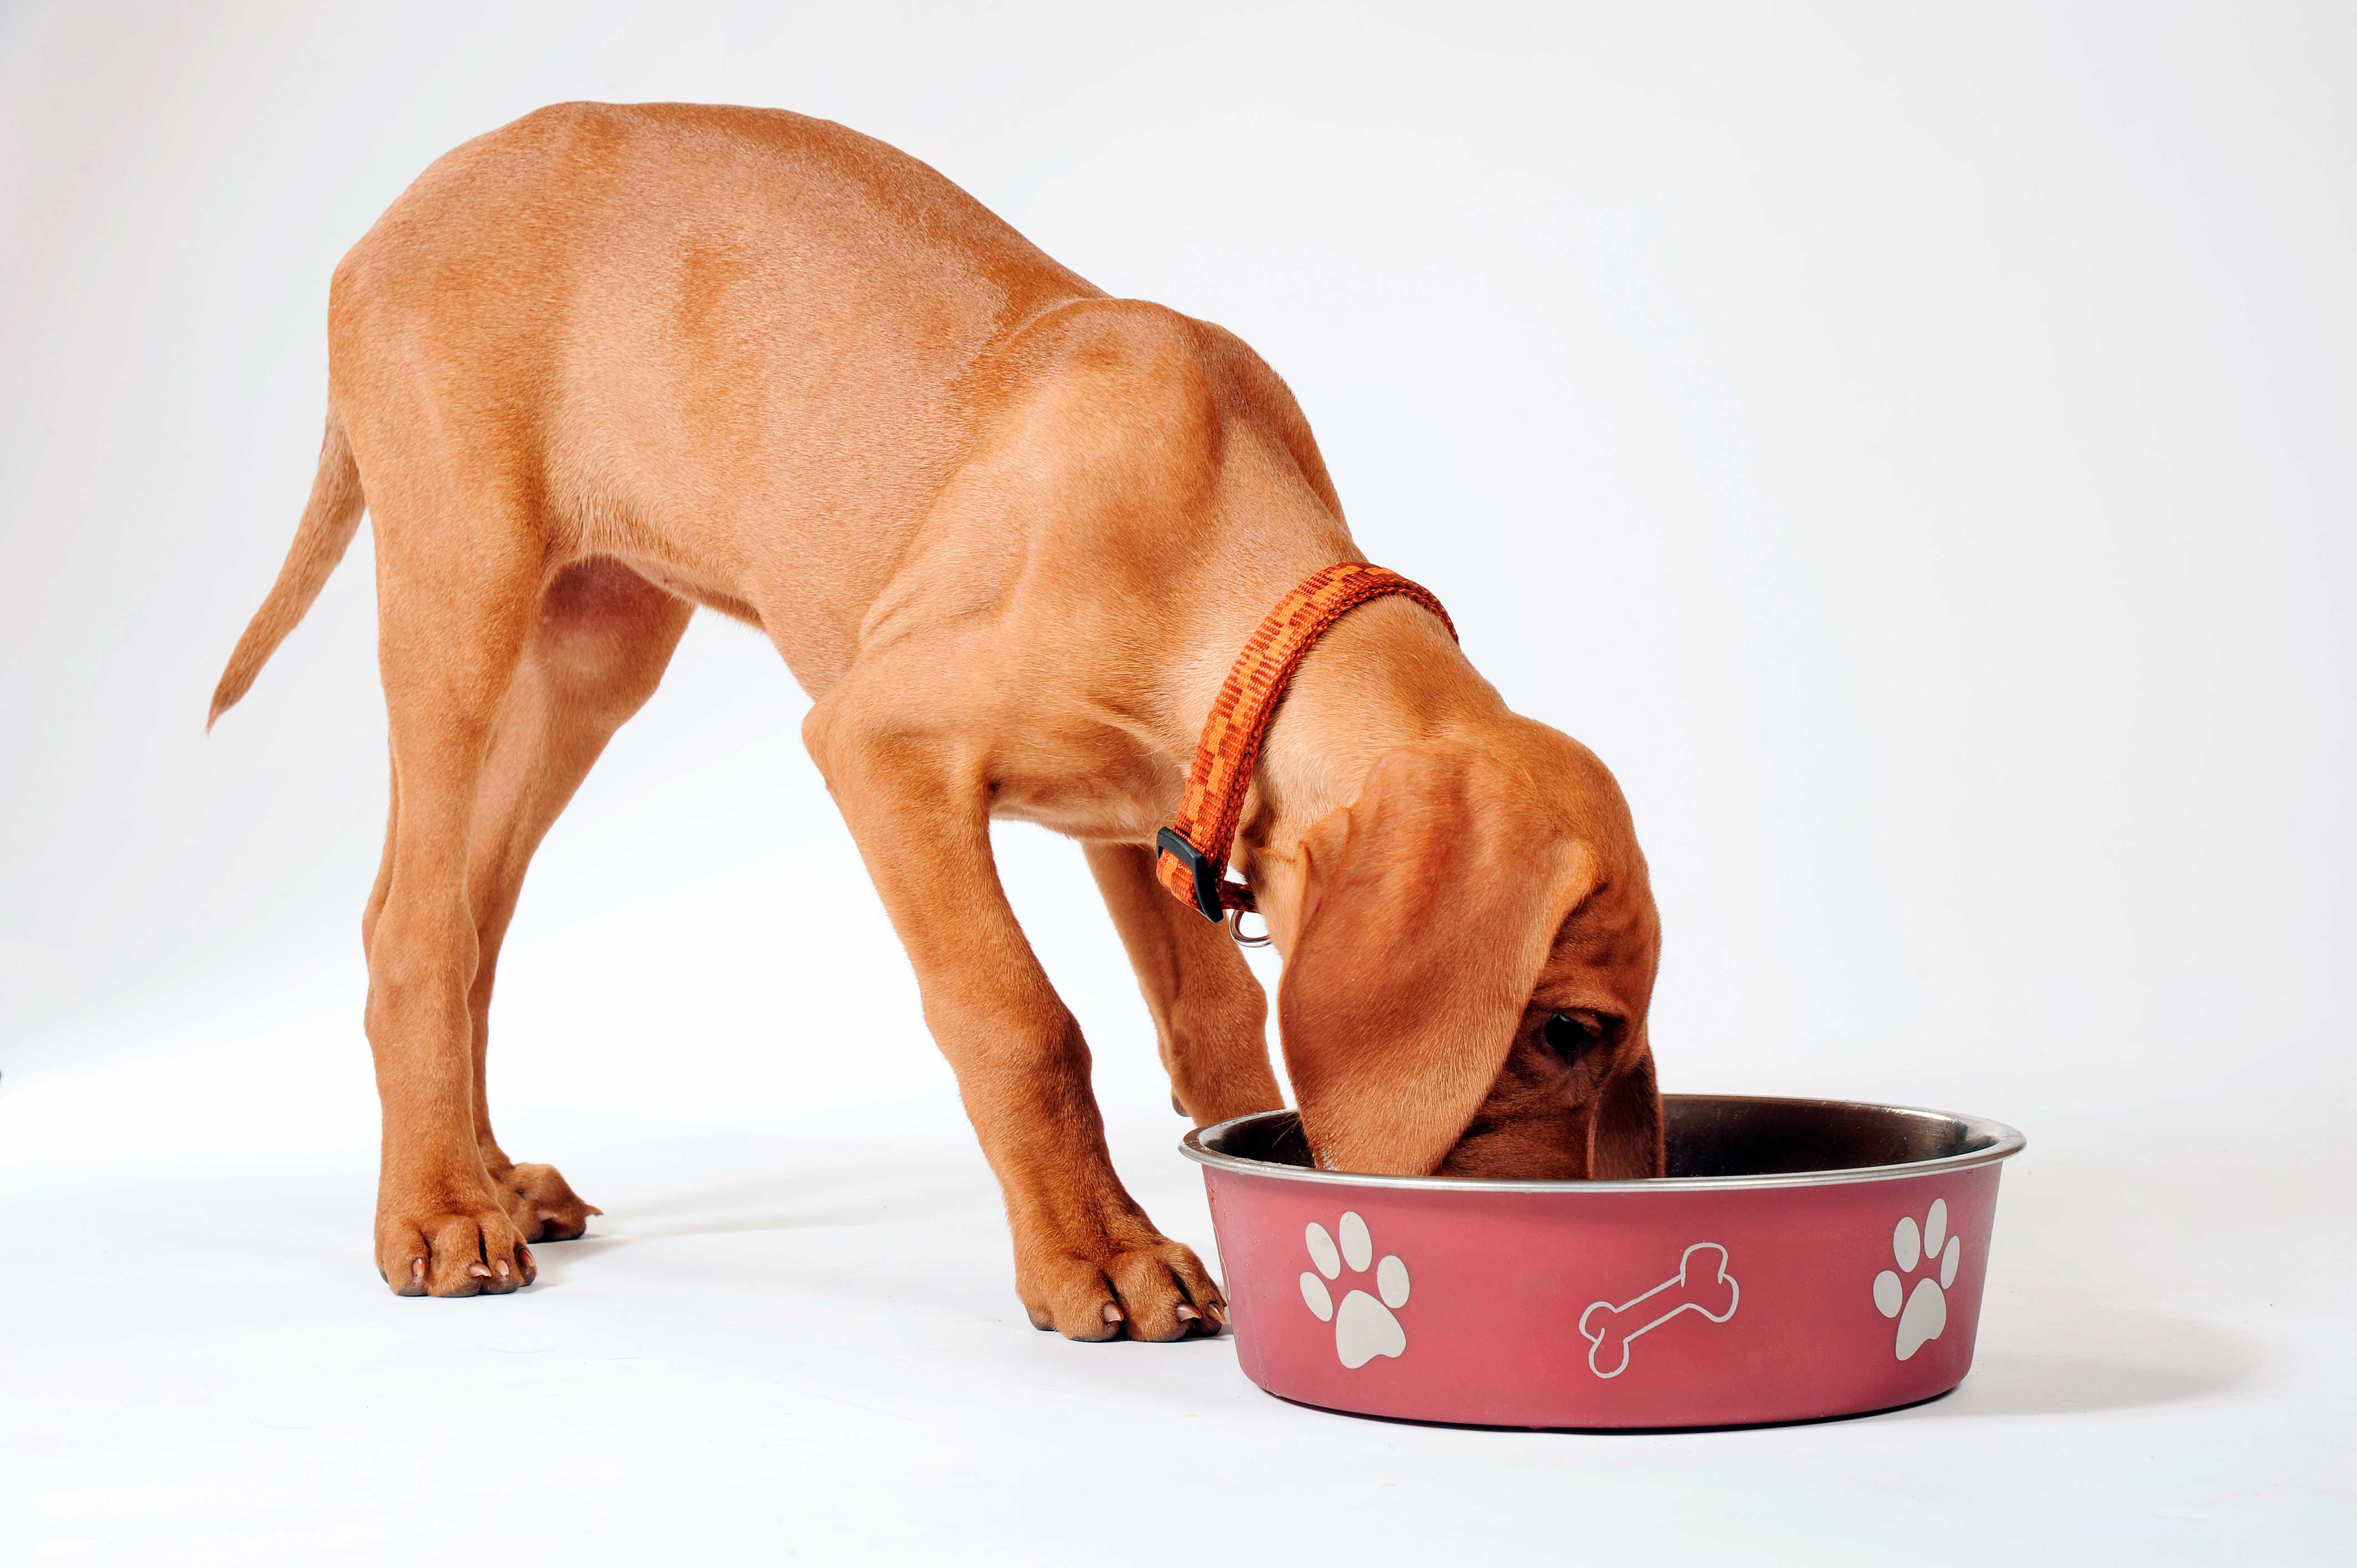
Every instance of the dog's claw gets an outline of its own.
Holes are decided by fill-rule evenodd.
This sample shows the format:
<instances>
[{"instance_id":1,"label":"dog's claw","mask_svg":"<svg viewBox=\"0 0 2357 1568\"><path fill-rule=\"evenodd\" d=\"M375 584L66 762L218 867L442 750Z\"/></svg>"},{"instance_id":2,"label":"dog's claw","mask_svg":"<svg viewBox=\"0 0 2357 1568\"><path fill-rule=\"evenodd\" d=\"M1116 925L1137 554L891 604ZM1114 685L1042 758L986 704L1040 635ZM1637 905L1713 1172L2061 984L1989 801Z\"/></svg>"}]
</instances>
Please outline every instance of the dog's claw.
<instances>
[{"instance_id":1,"label":"dog's claw","mask_svg":"<svg viewBox=\"0 0 2357 1568\"><path fill-rule=\"evenodd\" d=\"M1194 1307L1189 1305L1181 1304L1176 1309L1176 1316L1180 1322L1199 1320L1201 1316Z\"/></svg>"},{"instance_id":2,"label":"dog's claw","mask_svg":"<svg viewBox=\"0 0 2357 1568\"><path fill-rule=\"evenodd\" d=\"M1109 1324L1123 1323L1125 1316L1120 1307L1113 1303L1105 1303L1102 1309L1102 1316L1103 1321Z\"/></svg>"}]
</instances>

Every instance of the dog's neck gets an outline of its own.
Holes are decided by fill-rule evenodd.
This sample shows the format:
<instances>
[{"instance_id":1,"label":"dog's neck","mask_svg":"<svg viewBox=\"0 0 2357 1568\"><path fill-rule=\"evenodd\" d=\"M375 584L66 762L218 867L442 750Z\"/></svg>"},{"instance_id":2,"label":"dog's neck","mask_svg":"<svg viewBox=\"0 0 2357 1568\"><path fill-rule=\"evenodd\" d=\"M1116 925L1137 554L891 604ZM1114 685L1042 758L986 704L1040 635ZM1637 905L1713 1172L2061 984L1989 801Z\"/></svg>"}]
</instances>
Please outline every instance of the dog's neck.
<instances>
[{"instance_id":1,"label":"dog's neck","mask_svg":"<svg viewBox=\"0 0 2357 1568\"><path fill-rule=\"evenodd\" d=\"M1444 628L1428 611L1405 599L1389 598L1365 605L1337 622L1306 658L1269 726L1235 847L1237 869L1251 883L1281 949L1288 945L1301 894L1303 839L1317 824L1357 800L1378 758L1397 747L1465 737L1509 715L1496 692L1469 664Z\"/></svg>"}]
</instances>

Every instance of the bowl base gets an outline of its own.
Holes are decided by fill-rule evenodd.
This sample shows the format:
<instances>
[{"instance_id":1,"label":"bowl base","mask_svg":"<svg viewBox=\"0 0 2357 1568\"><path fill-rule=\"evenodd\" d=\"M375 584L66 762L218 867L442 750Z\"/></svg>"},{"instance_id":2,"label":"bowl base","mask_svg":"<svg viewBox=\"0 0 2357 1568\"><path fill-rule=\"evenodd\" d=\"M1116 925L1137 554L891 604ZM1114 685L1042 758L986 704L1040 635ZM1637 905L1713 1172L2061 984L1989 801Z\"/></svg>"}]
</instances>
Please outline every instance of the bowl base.
<instances>
[{"instance_id":1,"label":"bowl base","mask_svg":"<svg viewBox=\"0 0 2357 1568\"><path fill-rule=\"evenodd\" d=\"M1269 1397L1301 1409L1363 1421L1468 1431L1521 1432L1598 1436L1657 1436L1749 1431L1823 1424L1888 1415L1935 1403L1952 1395L1962 1381L1935 1392L1896 1403L1845 1412L1777 1419L1690 1425L1534 1425L1453 1422L1413 1417L1383 1415L1318 1403L1262 1390Z\"/></svg>"}]
</instances>

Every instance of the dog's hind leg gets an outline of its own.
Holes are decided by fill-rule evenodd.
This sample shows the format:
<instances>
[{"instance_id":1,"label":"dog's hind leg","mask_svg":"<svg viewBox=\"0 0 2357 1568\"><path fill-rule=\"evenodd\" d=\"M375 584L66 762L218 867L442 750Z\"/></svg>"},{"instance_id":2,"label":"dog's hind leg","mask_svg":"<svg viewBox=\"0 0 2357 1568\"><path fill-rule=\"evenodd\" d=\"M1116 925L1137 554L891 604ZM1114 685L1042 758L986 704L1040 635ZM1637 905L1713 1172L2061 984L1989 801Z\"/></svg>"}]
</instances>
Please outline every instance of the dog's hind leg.
<instances>
[{"instance_id":1,"label":"dog's hind leg","mask_svg":"<svg viewBox=\"0 0 2357 1568\"><path fill-rule=\"evenodd\" d=\"M690 618L694 607L664 591L618 562L592 558L559 572L542 596L537 621L492 731L471 820L466 881L479 953L468 1003L471 1021L474 1130L479 1151L496 1195L527 1240L569 1240L583 1234L591 1209L551 1165L516 1164L502 1151L492 1130L487 1098L488 1018L499 956L531 857L611 737L655 691Z\"/></svg>"},{"instance_id":2,"label":"dog's hind leg","mask_svg":"<svg viewBox=\"0 0 2357 1568\"><path fill-rule=\"evenodd\" d=\"M1089 865L1125 947L1154 1023L1162 1060L1169 1075L1175 1106L1199 1126L1281 1106L1265 1045L1265 994L1227 929L1178 905L1153 877L1153 852L1134 844L1084 844Z\"/></svg>"},{"instance_id":3,"label":"dog's hind leg","mask_svg":"<svg viewBox=\"0 0 2357 1568\"><path fill-rule=\"evenodd\" d=\"M381 659L393 773L393 804L386 860L366 923L370 980L366 1015L383 1115L374 1249L379 1269L400 1294L464 1295L511 1291L530 1281L535 1267L490 1183L477 1140L471 1019L468 1009L480 948L466 886L470 826L491 733L532 633L544 574L544 538L532 511L496 480L468 485L459 465L441 460L399 464L369 478L376 525Z\"/></svg>"}]
</instances>

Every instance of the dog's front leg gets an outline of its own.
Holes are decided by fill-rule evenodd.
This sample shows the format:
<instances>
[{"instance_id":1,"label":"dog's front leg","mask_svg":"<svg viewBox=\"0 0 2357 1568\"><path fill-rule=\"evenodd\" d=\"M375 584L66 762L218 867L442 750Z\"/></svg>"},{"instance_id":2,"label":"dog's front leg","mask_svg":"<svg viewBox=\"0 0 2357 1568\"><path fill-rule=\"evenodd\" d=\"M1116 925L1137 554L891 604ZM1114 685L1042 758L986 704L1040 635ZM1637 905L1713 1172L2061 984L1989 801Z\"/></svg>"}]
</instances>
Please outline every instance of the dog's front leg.
<instances>
[{"instance_id":1,"label":"dog's front leg","mask_svg":"<svg viewBox=\"0 0 2357 1568\"><path fill-rule=\"evenodd\" d=\"M1017 922L996 874L988 837L987 781L964 761L956 740L932 730L911 734L902 714L885 715L863 705L854 678L814 706L804 725L805 740L853 833L873 881L917 973L926 1021L956 1075L963 1101L1002 1188L1014 1241L1017 1294L1035 1326L1078 1339L1174 1339L1225 1323L1225 1301L1194 1251L1161 1235L1122 1186L1112 1166L1090 1080L1090 1056L1076 1022L1054 991Z\"/></svg>"},{"instance_id":2,"label":"dog's front leg","mask_svg":"<svg viewBox=\"0 0 2357 1568\"><path fill-rule=\"evenodd\" d=\"M1127 951L1156 1027L1160 1054L1171 1082L1174 1107L1200 1126L1283 1106L1271 1069L1265 1036L1265 995L1226 927L1207 921L1172 898L1153 877L1154 852L1136 844L1087 844L1086 857Z\"/></svg>"}]
</instances>

